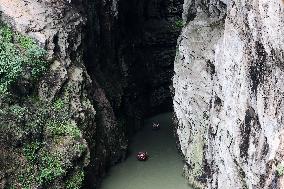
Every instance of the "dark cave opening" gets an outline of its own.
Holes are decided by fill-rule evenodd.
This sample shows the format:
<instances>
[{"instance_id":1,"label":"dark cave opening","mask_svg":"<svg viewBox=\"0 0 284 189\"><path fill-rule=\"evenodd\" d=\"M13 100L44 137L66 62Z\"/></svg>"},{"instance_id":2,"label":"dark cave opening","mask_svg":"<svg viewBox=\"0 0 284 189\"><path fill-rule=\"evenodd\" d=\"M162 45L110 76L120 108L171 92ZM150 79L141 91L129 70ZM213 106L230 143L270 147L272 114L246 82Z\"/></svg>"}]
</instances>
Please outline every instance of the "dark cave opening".
<instances>
[{"instance_id":1,"label":"dark cave opening","mask_svg":"<svg viewBox=\"0 0 284 189\"><path fill-rule=\"evenodd\" d=\"M133 0L131 1L119 1L120 12L124 13L119 16L119 24L121 27L120 34L124 39L125 46L122 50L123 61L128 65L129 75L130 82L136 85L127 85L127 91L135 91L137 95L136 99L144 104L142 112L145 117L153 115L158 113L172 111L172 99L170 90L172 85L173 68L177 39L181 28L176 28L175 23L181 19L182 5L182 1L178 0L174 1L156 0ZM139 99L145 99L144 102Z\"/></svg>"},{"instance_id":2,"label":"dark cave opening","mask_svg":"<svg viewBox=\"0 0 284 189\"><path fill-rule=\"evenodd\" d=\"M90 11L87 36L87 47L85 59L89 74L93 77L104 90L115 112L126 112L130 114L136 112L143 117L147 117L158 113L167 112L172 110L172 100L171 91L174 60L175 56L177 39L181 28L175 24L181 19L183 0L124 0L119 2L118 7L118 14L114 16L115 12L105 11L113 8L111 2L104 3L99 1L93 4Z\"/></svg>"},{"instance_id":3,"label":"dark cave opening","mask_svg":"<svg viewBox=\"0 0 284 189\"><path fill-rule=\"evenodd\" d=\"M177 39L181 29L177 24L181 19L183 0L120 0L117 6L118 10L113 12L114 6L111 1L92 1L88 2L88 19L85 40L86 47L84 60L89 74L93 82L94 98L94 102L97 112L96 144L91 151L91 164L88 169L87 183L93 183L94 178L98 178L104 175L106 170L112 165L122 160L125 153L124 145L128 143L127 140L138 130L142 127L145 118L161 113L172 111L172 79L174 72L174 63ZM108 137L105 124L118 125L119 130L114 129L113 133L117 133L113 138L120 138L119 142L113 145L113 141L100 140L99 138ZM106 99L104 104L100 103L101 99ZM102 153L106 148L106 154ZM121 150L116 151L116 148Z\"/></svg>"}]
</instances>

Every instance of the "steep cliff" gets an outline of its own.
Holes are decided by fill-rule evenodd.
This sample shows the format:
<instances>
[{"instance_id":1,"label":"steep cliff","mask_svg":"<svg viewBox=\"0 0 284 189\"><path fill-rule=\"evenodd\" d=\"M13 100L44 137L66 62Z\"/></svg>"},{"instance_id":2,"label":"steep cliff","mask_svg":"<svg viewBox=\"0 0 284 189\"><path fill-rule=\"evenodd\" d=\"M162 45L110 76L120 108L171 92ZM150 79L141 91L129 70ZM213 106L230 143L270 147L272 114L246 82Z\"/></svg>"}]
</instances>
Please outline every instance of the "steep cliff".
<instances>
[{"instance_id":1,"label":"steep cliff","mask_svg":"<svg viewBox=\"0 0 284 189\"><path fill-rule=\"evenodd\" d=\"M178 50L175 63L174 90L174 108L177 120L177 133L179 137L180 147L186 162L184 171L190 182L199 187L208 188L283 188L283 167L284 163L283 154L283 96L284 84L282 79L284 75L283 69L284 53L284 2L279 0L239 1L212 0L208 1L196 0L186 0L184 4L183 22L184 26L179 40Z\"/></svg>"},{"instance_id":2,"label":"steep cliff","mask_svg":"<svg viewBox=\"0 0 284 189\"><path fill-rule=\"evenodd\" d=\"M90 94L91 81L82 60L82 49L81 44L83 27L85 20L78 10L74 8L73 3L66 1L26 1L16 0L10 1L0 0L1 20L6 23L1 25L1 85L0 104L1 108L0 123L1 136L0 140L1 144L0 165L0 188L80 188L84 179L84 168L88 165L90 157L88 143L94 134L95 129L95 112Z\"/></svg>"}]
</instances>

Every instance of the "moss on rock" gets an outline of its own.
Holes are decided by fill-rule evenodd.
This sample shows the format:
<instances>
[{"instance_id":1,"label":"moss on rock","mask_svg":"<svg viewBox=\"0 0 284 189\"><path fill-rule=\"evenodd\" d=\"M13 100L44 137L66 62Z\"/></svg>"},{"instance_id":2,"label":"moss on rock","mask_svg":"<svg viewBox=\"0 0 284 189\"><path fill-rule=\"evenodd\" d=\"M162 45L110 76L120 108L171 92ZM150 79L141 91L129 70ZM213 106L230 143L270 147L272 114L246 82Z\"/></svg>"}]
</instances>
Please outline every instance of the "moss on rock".
<instances>
[{"instance_id":1,"label":"moss on rock","mask_svg":"<svg viewBox=\"0 0 284 189\"><path fill-rule=\"evenodd\" d=\"M57 98L53 101L41 101L38 92L38 85L43 72L48 70L49 63L45 60L45 50L39 47L33 39L15 32L5 24L0 23L0 97L0 141L1 145L0 150L4 153L0 155L0 170L9 170L0 179L0 183L4 182L4 187L29 189L34 188L63 188L67 187L80 188L84 179L83 169L88 163L89 156L87 144L79 127L73 117L72 111L70 110L71 104L68 98Z\"/></svg>"}]
</instances>

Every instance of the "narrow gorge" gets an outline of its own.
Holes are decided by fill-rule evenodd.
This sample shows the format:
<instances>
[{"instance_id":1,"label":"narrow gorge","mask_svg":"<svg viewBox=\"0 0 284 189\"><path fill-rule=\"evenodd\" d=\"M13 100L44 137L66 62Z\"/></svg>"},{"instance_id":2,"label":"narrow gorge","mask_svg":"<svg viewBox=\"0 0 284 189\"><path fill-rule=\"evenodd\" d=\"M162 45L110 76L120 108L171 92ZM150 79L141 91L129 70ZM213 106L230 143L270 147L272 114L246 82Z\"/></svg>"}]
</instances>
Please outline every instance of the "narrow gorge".
<instances>
[{"instance_id":1,"label":"narrow gorge","mask_svg":"<svg viewBox=\"0 0 284 189\"><path fill-rule=\"evenodd\" d=\"M165 161L150 158L145 166L149 166L149 173L166 172L169 179L174 174L172 185L160 186L165 189L173 187L225 189L230 188L239 189L243 188L256 189L261 188L284 189L284 154L283 97L284 85L283 81L284 47L284 2L280 0L84 0L0 0L0 188L7 189L17 188L30 189L61 189L100 188L101 183L112 167L125 161L132 161L133 153L140 151L135 147L152 146L165 151ZM155 119L169 128L156 131L148 130ZM181 165L180 171L188 184L182 183L183 179L170 166L175 167ZM173 123L168 120L171 116L153 116L172 111ZM164 141L156 138L164 133L168 134ZM156 175L157 182L165 183L161 175ZM162 148L175 143L177 148ZM151 184L145 180L147 188L151 188ZM159 167L157 162L166 162ZM132 170L129 166L122 171ZM136 161L141 166L145 162ZM162 152L158 157L164 157Z\"/></svg>"}]
</instances>

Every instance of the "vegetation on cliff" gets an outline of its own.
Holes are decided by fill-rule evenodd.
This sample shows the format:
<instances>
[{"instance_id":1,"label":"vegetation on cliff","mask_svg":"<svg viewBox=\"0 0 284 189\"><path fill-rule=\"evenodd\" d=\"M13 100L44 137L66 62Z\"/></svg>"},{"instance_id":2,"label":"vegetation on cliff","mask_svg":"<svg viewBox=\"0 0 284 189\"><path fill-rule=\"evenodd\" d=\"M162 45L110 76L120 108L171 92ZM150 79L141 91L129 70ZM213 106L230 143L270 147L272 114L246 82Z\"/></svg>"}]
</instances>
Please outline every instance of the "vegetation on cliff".
<instances>
[{"instance_id":1,"label":"vegetation on cliff","mask_svg":"<svg viewBox=\"0 0 284 189\"><path fill-rule=\"evenodd\" d=\"M45 58L46 51L37 45L35 41L29 37L19 34L3 23L0 23L0 125L0 141L1 145L0 150L3 154L0 157L0 170L10 169L11 175L0 175L0 179L4 179L7 187L14 188L24 188L26 189L44 187L42 188L80 188L84 178L83 165L76 159L83 158L88 159L87 143L83 140L82 134L76 123L72 118L69 100L63 96L51 102L40 99L37 89L44 72L48 71L49 63ZM62 179L65 182L57 182Z\"/></svg>"},{"instance_id":2,"label":"vegetation on cliff","mask_svg":"<svg viewBox=\"0 0 284 189\"><path fill-rule=\"evenodd\" d=\"M36 45L35 41L30 38L14 32L6 25L0 22L0 73L1 77L0 82L0 94L7 93L16 82L21 79L35 80L39 78L48 66L48 62L44 59L46 51L37 45Z\"/></svg>"}]
</instances>

